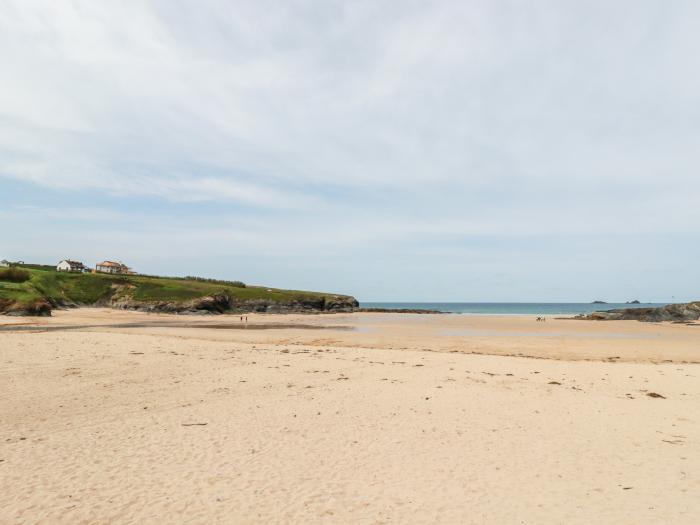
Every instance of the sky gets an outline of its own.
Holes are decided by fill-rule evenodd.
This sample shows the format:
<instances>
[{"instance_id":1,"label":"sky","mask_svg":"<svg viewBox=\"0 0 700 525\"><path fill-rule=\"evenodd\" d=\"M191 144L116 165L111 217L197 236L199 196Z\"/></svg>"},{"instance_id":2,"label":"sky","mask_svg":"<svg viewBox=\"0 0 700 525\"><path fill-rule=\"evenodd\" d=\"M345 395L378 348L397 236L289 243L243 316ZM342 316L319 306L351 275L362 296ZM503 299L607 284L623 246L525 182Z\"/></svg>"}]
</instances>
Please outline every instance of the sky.
<instances>
[{"instance_id":1,"label":"sky","mask_svg":"<svg viewBox=\"0 0 700 525\"><path fill-rule=\"evenodd\" d=\"M66 257L92 264L101 260L121 260L144 274L211 276L279 287L348 293L363 301L682 301L700 298L700 24L700 3L693 1L462 0L458 1L183 1L4 0L0 14L0 258L53 264Z\"/></svg>"}]
</instances>

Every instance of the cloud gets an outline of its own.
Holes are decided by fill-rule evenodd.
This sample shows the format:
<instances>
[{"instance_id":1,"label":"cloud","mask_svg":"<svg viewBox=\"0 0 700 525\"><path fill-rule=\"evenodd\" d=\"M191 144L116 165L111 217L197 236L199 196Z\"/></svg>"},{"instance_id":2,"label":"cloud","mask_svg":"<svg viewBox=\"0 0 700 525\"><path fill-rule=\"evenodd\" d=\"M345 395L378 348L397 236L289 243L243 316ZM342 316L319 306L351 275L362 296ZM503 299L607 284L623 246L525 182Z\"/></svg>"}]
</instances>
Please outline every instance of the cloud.
<instances>
[{"instance_id":1,"label":"cloud","mask_svg":"<svg viewBox=\"0 0 700 525\"><path fill-rule=\"evenodd\" d=\"M678 34L679 8L662 23L655 23L653 3L631 11L594 3L585 11L574 4L547 4L528 9L516 2L411 3L373 5L256 3L209 2L206 7L158 2L105 6L83 1L63 2L13 2L0 18L7 75L0 102L6 124L38 138L32 146L33 162L51 165L52 179L71 178L74 165L117 174L122 183L141 187L139 168L171 169L190 165L223 171L232 181L249 172L264 180L386 188L423 185L438 181L457 185L483 184L503 176L538 180L556 177L563 167L568 177L625 180L656 169L667 169L677 155L697 145L697 138L673 142L663 137L693 124L685 113L694 101L700 78L692 64L668 60L677 42L690 39L688 26ZM671 100L656 68L661 68L678 89L679 100ZM33 170L11 165L2 168L5 175L31 178ZM21 145L3 143L4 151L22 151ZM667 176L685 177L676 170L667 170Z\"/></svg>"}]
</instances>

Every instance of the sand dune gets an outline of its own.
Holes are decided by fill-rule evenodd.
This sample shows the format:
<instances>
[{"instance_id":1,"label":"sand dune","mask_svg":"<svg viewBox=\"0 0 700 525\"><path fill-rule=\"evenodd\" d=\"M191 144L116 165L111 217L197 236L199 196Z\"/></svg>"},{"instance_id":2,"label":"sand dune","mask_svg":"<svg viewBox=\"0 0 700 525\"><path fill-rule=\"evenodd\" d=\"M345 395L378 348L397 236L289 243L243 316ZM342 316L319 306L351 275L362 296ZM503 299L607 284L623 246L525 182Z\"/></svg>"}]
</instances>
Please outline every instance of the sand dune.
<instances>
[{"instance_id":1,"label":"sand dune","mask_svg":"<svg viewBox=\"0 0 700 525\"><path fill-rule=\"evenodd\" d=\"M271 330L168 327L168 323L234 323L237 318L178 318L102 310L63 311L50 320L2 319L1 324L31 322L30 326L97 325L101 327L49 332L0 332L0 523L695 523L700 512L700 366L692 363L700 349L700 327L627 323L532 322L530 318L474 318L443 316L346 315L277 317L252 315L248 323L292 322L350 327L354 330L275 329ZM103 326L126 322L158 326L124 328ZM531 355L550 359L475 354L471 352Z\"/></svg>"}]
</instances>

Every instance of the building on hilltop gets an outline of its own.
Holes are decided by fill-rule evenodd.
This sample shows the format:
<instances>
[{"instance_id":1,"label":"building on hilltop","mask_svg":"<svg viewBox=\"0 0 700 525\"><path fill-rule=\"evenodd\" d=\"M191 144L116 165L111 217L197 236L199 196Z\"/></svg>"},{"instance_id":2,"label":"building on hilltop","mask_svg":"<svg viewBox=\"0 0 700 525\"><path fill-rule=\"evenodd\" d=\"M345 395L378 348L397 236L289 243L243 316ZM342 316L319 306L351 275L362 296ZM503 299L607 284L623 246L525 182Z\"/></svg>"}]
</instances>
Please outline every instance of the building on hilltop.
<instances>
[{"instance_id":1,"label":"building on hilltop","mask_svg":"<svg viewBox=\"0 0 700 525\"><path fill-rule=\"evenodd\" d=\"M133 273L129 267L124 264L120 262L108 261L104 261L96 264L96 271L101 273L122 274L131 274Z\"/></svg>"},{"instance_id":2,"label":"building on hilltop","mask_svg":"<svg viewBox=\"0 0 700 525\"><path fill-rule=\"evenodd\" d=\"M9 267L11 263L9 263L11 262L4 259L0 261L0 267Z\"/></svg>"},{"instance_id":3,"label":"building on hilltop","mask_svg":"<svg viewBox=\"0 0 700 525\"><path fill-rule=\"evenodd\" d=\"M57 264L56 269L58 271L74 272L81 273L88 272L89 270L82 262L71 260L62 260Z\"/></svg>"}]
</instances>

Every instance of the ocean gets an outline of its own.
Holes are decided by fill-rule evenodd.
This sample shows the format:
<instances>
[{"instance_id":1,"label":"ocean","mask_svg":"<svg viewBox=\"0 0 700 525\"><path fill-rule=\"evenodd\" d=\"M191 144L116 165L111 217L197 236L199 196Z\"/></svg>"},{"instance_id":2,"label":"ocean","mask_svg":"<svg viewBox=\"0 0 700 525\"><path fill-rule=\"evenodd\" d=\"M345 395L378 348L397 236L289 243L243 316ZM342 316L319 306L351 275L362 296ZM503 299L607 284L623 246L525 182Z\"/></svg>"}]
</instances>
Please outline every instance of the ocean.
<instances>
[{"instance_id":1,"label":"ocean","mask_svg":"<svg viewBox=\"0 0 700 525\"><path fill-rule=\"evenodd\" d=\"M659 307L670 303L646 303L638 304L616 303L597 304L585 303L453 303L428 302L362 302L359 306L369 308L404 309L425 309L453 313L479 315L567 315L585 314L598 311L622 308L649 307Z\"/></svg>"}]
</instances>

